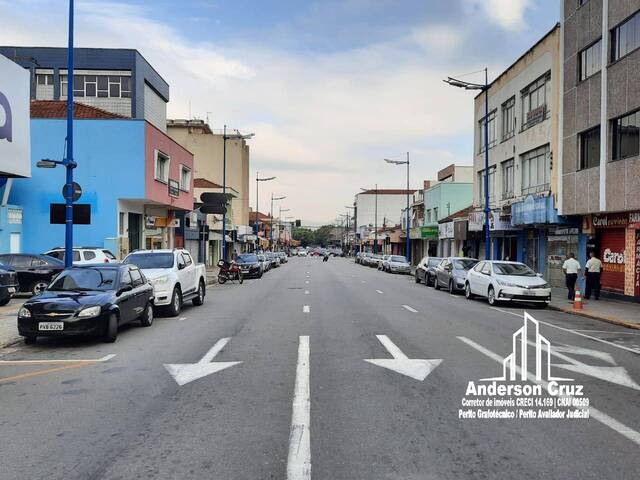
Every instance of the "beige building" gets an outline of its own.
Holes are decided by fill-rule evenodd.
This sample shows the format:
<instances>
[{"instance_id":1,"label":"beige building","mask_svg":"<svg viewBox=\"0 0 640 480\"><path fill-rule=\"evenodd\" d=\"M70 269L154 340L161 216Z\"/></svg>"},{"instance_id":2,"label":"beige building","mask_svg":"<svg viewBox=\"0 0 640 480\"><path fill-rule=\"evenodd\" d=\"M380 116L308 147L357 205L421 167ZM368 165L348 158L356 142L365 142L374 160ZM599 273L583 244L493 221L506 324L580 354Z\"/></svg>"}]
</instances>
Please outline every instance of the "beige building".
<instances>
[{"instance_id":1,"label":"beige building","mask_svg":"<svg viewBox=\"0 0 640 480\"><path fill-rule=\"evenodd\" d=\"M200 201L200 194L206 192L222 192L224 147L223 131L212 130L208 124L202 120L178 120L167 120L167 134L178 143L194 154L194 181L204 188L196 188L196 202ZM227 193L233 196L228 208L226 226L228 252L242 252L252 249L254 240L249 223L249 147L244 139L236 138L226 138L226 181ZM209 263L214 263L220 256L222 223L221 216L208 215L208 222L211 228L210 241ZM234 130L227 130L227 137L239 134Z\"/></svg>"}]
</instances>

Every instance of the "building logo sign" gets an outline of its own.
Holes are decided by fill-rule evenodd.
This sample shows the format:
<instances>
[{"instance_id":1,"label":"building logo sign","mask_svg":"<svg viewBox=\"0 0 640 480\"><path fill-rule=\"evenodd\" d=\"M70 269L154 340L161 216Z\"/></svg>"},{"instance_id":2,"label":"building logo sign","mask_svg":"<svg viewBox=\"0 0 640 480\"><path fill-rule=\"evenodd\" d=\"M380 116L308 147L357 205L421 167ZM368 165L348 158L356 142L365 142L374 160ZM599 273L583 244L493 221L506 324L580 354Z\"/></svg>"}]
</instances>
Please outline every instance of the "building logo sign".
<instances>
[{"instance_id":1,"label":"building logo sign","mask_svg":"<svg viewBox=\"0 0 640 480\"><path fill-rule=\"evenodd\" d=\"M12 142L12 118L11 107L9 101L5 95L0 90L0 140L7 140L8 142Z\"/></svg>"},{"instance_id":2,"label":"building logo sign","mask_svg":"<svg viewBox=\"0 0 640 480\"><path fill-rule=\"evenodd\" d=\"M498 376L479 379L477 382L469 381L457 415L459 419L589 419L589 399L584 394L583 385L575 383L574 379L552 375L551 344L540 332L539 322L525 311L523 324L512 336L511 353L502 360L502 372ZM475 343L465 338L458 337L470 345Z\"/></svg>"},{"instance_id":3,"label":"building logo sign","mask_svg":"<svg viewBox=\"0 0 640 480\"><path fill-rule=\"evenodd\" d=\"M625 252L619 252L613 251L609 248L607 248L602 252L603 270L606 272L611 272L624 273L625 269Z\"/></svg>"}]
</instances>

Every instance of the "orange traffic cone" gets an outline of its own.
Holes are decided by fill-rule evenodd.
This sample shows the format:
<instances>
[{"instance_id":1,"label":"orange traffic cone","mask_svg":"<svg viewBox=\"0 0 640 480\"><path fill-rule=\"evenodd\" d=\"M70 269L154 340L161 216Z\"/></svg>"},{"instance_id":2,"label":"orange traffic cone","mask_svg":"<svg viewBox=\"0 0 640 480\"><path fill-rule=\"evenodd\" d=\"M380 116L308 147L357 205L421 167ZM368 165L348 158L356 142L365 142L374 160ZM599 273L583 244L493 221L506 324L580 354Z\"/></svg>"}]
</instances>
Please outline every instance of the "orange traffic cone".
<instances>
[{"instance_id":1,"label":"orange traffic cone","mask_svg":"<svg viewBox=\"0 0 640 480\"><path fill-rule=\"evenodd\" d=\"M575 310L582 310L583 308L582 299L581 294L579 290L576 290L574 299L573 308Z\"/></svg>"}]
</instances>

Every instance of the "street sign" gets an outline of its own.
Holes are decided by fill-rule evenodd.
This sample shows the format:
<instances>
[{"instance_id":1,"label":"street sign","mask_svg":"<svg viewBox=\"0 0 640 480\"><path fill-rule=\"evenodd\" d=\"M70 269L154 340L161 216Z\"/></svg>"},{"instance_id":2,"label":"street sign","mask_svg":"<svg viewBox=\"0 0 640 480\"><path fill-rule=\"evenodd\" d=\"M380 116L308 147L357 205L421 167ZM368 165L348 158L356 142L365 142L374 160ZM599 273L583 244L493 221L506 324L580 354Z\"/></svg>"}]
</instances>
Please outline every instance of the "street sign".
<instances>
[{"instance_id":1,"label":"street sign","mask_svg":"<svg viewBox=\"0 0 640 480\"><path fill-rule=\"evenodd\" d=\"M206 214L225 214L227 211L226 207L222 204L207 204L200 207L200 212Z\"/></svg>"},{"instance_id":2,"label":"street sign","mask_svg":"<svg viewBox=\"0 0 640 480\"><path fill-rule=\"evenodd\" d=\"M179 182L175 180L170 179L168 183L168 192L169 196L176 198L179 197L180 190L179 189Z\"/></svg>"},{"instance_id":3,"label":"street sign","mask_svg":"<svg viewBox=\"0 0 640 480\"><path fill-rule=\"evenodd\" d=\"M90 204L73 204L73 223L77 225L87 225L91 224L91 208ZM66 224L66 204L50 204L50 224Z\"/></svg>"},{"instance_id":4,"label":"street sign","mask_svg":"<svg viewBox=\"0 0 640 480\"><path fill-rule=\"evenodd\" d=\"M201 194L200 198L203 203L208 205L215 204L222 204L224 205L230 201L234 196L230 194L220 193L206 192Z\"/></svg>"},{"instance_id":5,"label":"street sign","mask_svg":"<svg viewBox=\"0 0 640 480\"><path fill-rule=\"evenodd\" d=\"M73 202L75 202L79 200L82 194L82 189L80 185L76 182L72 182L72 192L73 190L72 196ZM66 190L67 184L65 184L62 188L62 195L66 200Z\"/></svg>"}]
</instances>

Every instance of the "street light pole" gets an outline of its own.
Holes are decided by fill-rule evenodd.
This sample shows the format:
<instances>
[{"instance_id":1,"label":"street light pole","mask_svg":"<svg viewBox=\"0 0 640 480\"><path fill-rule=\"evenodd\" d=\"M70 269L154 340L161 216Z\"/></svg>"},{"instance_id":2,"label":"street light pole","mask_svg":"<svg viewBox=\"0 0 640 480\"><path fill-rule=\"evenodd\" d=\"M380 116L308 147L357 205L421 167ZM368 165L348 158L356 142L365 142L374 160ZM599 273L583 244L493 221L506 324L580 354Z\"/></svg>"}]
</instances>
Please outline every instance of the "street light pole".
<instances>
[{"instance_id":1,"label":"street light pole","mask_svg":"<svg viewBox=\"0 0 640 480\"><path fill-rule=\"evenodd\" d=\"M259 247L259 188L259 182L264 181L262 182L274 180L276 176L270 177L259 178L259 172L256 172L256 217L255 221L256 229L256 246L255 250L258 251Z\"/></svg>"},{"instance_id":2,"label":"street light pole","mask_svg":"<svg viewBox=\"0 0 640 480\"><path fill-rule=\"evenodd\" d=\"M375 204L374 225L374 253L377 253L378 247L378 231L377 227L378 205L378 186L376 183L375 188Z\"/></svg>"},{"instance_id":3,"label":"street light pole","mask_svg":"<svg viewBox=\"0 0 640 480\"><path fill-rule=\"evenodd\" d=\"M226 123L223 129L223 193L225 196L225 203L226 201ZM222 256L223 260L227 261L226 244L226 204L222 219Z\"/></svg>"},{"instance_id":4,"label":"street light pole","mask_svg":"<svg viewBox=\"0 0 640 480\"><path fill-rule=\"evenodd\" d=\"M282 229L282 212L287 212L291 210L289 209L283 209L281 206L279 209L278 229L278 237L277 241L279 245L281 243Z\"/></svg>"},{"instance_id":5,"label":"street light pole","mask_svg":"<svg viewBox=\"0 0 640 480\"><path fill-rule=\"evenodd\" d=\"M406 160L402 161L386 159L384 159L386 163L397 165L405 165L406 163L407 169L406 200L406 224L405 228L406 232L405 251L405 255L410 264L411 262L410 239L410 170L410 154L408 151L406 154Z\"/></svg>"},{"instance_id":6,"label":"street light pole","mask_svg":"<svg viewBox=\"0 0 640 480\"><path fill-rule=\"evenodd\" d=\"M286 198L286 196L276 197L275 198L272 192L271 196L271 200L270 221L270 247L271 251L275 251L273 249L273 204L274 200L276 201L281 200Z\"/></svg>"},{"instance_id":7,"label":"street light pole","mask_svg":"<svg viewBox=\"0 0 640 480\"><path fill-rule=\"evenodd\" d=\"M62 163L66 168L65 201L65 267L71 267L73 263L73 170L76 165L73 159L73 120L74 98L73 94L74 50L74 0L70 0L69 5L69 15L68 62L68 70L67 74L68 78L67 103L67 142L66 157Z\"/></svg>"},{"instance_id":8,"label":"street light pole","mask_svg":"<svg viewBox=\"0 0 640 480\"><path fill-rule=\"evenodd\" d=\"M488 94L490 86L488 80L488 68L484 68L485 79L484 84L477 84L464 81L452 77L448 77L444 82L450 85L468 90L478 90L484 93L485 98L484 135L484 190L484 226L485 248L485 259L491 260L490 217L491 212L489 202L489 135L488 131L489 123L489 107Z\"/></svg>"}]
</instances>

